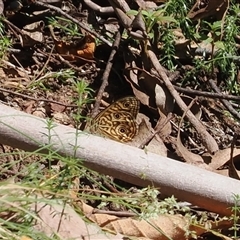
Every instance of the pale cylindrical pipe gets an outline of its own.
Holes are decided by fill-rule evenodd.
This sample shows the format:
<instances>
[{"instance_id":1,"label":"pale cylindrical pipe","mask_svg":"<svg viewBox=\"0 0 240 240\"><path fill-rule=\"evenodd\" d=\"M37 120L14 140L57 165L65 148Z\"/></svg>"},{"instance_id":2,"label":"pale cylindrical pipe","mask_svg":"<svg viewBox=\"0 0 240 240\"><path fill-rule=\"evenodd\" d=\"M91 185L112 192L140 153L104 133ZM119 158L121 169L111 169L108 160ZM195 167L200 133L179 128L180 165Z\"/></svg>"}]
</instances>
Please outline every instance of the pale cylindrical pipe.
<instances>
[{"instance_id":1,"label":"pale cylindrical pipe","mask_svg":"<svg viewBox=\"0 0 240 240\"><path fill-rule=\"evenodd\" d=\"M92 169L125 181L142 186L152 185L156 187L160 187L160 191L167 195L173 195L181 200L187 201L211 211L223 214L229 215L230 211L229 206L233 206L234 202L233 197L234 194L240 194L240 181L233 179L193 166L183 163L130 146L107 139L99 137L82 132L76 133L76 129L55 123L54 127L51 131L51 145L52 149L65 156L73 156L74 152L74 147L77 137L78 146L76 153L76 157L83 160L83 164ZM4 105L0 105L0 143L28 151L34 151L45 145L49 144L48 132L46 120L13 109Z\"/></svg>"}]
</instances>

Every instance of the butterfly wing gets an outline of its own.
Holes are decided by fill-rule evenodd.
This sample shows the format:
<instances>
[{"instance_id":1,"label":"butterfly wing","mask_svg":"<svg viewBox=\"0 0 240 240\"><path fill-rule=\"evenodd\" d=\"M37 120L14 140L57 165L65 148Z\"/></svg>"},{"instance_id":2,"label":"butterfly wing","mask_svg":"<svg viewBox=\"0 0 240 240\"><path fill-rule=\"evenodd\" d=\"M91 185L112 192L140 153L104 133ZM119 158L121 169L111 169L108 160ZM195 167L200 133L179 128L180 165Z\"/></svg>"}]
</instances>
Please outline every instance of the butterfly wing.
<instances>
[{"instance_id":1,"label":"butterfly wing","mask_svg":"<svg viewBox=\"0 0 240 240\"><path fill-rule=\"evenodd\" d=\"M137 115L139 111L140 105L139 101L134 97L127 97L120 99L112 104L114 108L118 109L123 111L130 112L135 119L136 119Z\"/></svg>"},{"instance_id":2,"label":"butterfly wing","mask_svg":"<svg viewBox=\"0 0 240 240\"><path fill-rule=\"evenodd\" d=\"M138 100L133 97L125 97L115 102L108 107L97 115L93 122L94 133L95 132L101 135L104 135L112 139L122 142L126 142L131 141L136 134L138 130L138 126L136 122L136 117L138 113L140 105Z\"/></svg>"}]
</instances>

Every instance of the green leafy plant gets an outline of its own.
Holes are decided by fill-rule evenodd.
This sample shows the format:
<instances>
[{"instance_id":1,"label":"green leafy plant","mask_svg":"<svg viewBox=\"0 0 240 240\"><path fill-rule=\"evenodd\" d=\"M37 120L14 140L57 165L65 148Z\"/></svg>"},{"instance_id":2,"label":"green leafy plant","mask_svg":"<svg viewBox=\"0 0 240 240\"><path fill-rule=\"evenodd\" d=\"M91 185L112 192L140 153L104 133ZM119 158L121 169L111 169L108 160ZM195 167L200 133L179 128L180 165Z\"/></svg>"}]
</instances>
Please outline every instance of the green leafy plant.
<instances>
[{"instance_id":1,"label":"green leafy plant","mask_svg":"<svg viewBox=\"0 0 240 240\"><path fill-rule=\"evenodd\" d=\"M83 107L84 107L93 100L91 98L91 93L94 91L90 88L89 88L87 83L82 79L81 80L77 80L74 84L74 89L76 90L77 94L77 98L73 99L77 106L77 111L72 115L73 119L75 122L76 131L75 146L75 151L74 156L75 156L77 148L78 148L78 140L77 136L80 134L84 134L82 133L81 133L77 130L81 127L80 126L84 120L87 120L87 117L83 116L82 113Z\"/></svg>"},{"instance_id":2,"label":"green leafy plant","mask_svg":"<svg viewBox=\"0 0 240 240\"><path fill-rule=\"evenodd\" d=\"M5 55L6 54L9 47L11 47L12 44L10 39L6 36L5 32L4 21L3 23L3 19L1 16L0 21L0 50L1 48L0 53L0 59L2 59Z\"/></svg>"},{"instance_id":3,"label":"green leafy plant","mask_svg":"<svg viewBox=\"0 0 240 240\"><path fill-rule=\"evenodd\" d=\"M240 228L239 225L239 220L240 206L239 208L240 202L240 196L238 195L233 195L234 203L234 205L231 210L232 210L232 215L230 219L233 221L233 225L231 229L230 227L230 230L233 230L234 234L233 239L239 239L238 232Z\"/></svg>"},{"instance_id":4,"label":"green leafy plant","mask_svg":"<svg viewBox=\"0 0 240 240\"><path fill-rule=\"evenodd\" d=\"M29 83L28 88L33 89L39 87L45 90L49 90L50 88L49 83L49 79L54 79L55 83L57 81L61 83L65 84L69 81L73 81L76 79L75 72L74 70L70 69L63 69L56 72L47 71L47 69L42 69L46 71L46 73L42 76L38 76L34 77L32 81Z\"/></svg>"},{"instance_id":5,"label":"green leafy plant","mask_svg":"<svg viewBox=\"0 0 240 240\"><path fill-rule=\"evenodd\" d=\"M172 30L170 30L167 28L162 28L161 31L161 35L160 40L162 43L161 52L161 56L160 60L164 66L166 66L169 70L173 70L174 69L176 64L175 61L175 48L174 44L175 40L175 37Z\"/></svg>"},{"instance_id":6,"label":"green leafy plant","mask_svg":"<svg viewBox=\"0 0 240 240\"><path fill-rule=\"evenodd\" d=\"M172 23L170 22L177 23L175 19L174 18L170 16L166 16L165 14L165 10L164 9L160 9L156 11L148 10L150 11L142 10L142 14L145 20L146 28L150 38L154 38L153 29L156 24L161 25L167 23Z\"/></svg>"},{"instance_id":7,"label":"green leafy plant","mask_svg":"<svg viewBox=\"0 0 240 240\"><path fill-rule=\"evenodd\" d=\"M228 90L232 93L240 94L239 93L240 89L239 88L237 80L237 72L239 68L238 66L238 62L234 60L236 60L236 56L238 56L238 50L236 40L236 36L238 36L240 32L238 21L239 21L238 16L238 15L240 11L239 4L236 4L231 6L229 10L230 14L226 15L225 19L224 28L222 29L223 33L223 44L222 42L223 47L219 49L214 57L215 61L214 63L220 70L222 74L223 72L223 78L226 79L226 84L227 90Z\"/></svg>"},{"instance_id":8,"label":"green leafy plant","mask_svg":"<svg viewBox=\"0 0 240 240\"><path fill-rule=\"evenodd\" d=\"M82 34L80 33L78 25L74 23L70 20L65 18L59 17L52 18L54 17L50 18L48 18L49 22L49 24L56 28L58 28L62 30L65 35L70 36L77 36L82 37Z\"/></svg>"},{"instance_id":9,"label":"green leafy plant","mask_svg":"<svg viewBox=\"0 0 240 240\"><path fill-rule=\"evenodd\" d=\"M145 24L146 28L146 32L147 32L150 39L152 39L156 36L154 36L154 30L153 32L154 27L156 24L158 25L170 22L172 22L176 23L176 21L173 17L169 16L166 16L165 13L164 9L160 9L156 10L141 10L141 13L143 17ZM140 12L133 10L132 10L128 12L129 15L133 15L135 16Z\"/></svg>"}]
</instances>

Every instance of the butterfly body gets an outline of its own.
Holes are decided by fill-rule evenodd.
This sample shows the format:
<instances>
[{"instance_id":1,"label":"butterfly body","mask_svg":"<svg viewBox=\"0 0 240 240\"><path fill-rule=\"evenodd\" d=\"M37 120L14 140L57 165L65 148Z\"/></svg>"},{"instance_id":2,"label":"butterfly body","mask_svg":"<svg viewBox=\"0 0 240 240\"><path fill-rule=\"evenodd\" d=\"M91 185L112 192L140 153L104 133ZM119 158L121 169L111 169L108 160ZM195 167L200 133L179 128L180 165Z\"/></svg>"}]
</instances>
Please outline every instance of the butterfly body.
<instances>
[{"instance_id":1,"label":"butterfly body","mask_svg":"<svg viewBox=\"0 0 240 240\"><path fill-rule=\"evenodd\" d=\"M106 136L114 140L122 142L127 142L132 140L137 133L138 129L138 126L136 122L136 118L139 111L139 107L140 105L138 100L134 97L125 97L115 102L101 112L93 119L91 128L93 132Z\"/></svg>"}]
</instances>

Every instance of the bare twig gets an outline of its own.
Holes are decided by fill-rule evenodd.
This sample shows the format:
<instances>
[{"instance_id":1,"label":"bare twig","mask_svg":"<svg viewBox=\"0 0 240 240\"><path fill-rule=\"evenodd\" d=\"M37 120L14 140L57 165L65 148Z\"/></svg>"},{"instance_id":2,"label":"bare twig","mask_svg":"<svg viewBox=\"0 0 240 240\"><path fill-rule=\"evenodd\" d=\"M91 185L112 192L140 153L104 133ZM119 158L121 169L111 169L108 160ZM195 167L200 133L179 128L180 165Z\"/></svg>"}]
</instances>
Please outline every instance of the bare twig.
<instances>
[{"instance_id":1,"label":"bare twig","mask_svg":"<svg viewBox=\"0 0 240 240\"><path fill-rule=\"evenodd\" d=\"M94 31L90 29L90 28L83 23L80 22L65 12L60 9L60 8L53 6L49 4L38 1L34 1L34 4L48 8L57 12L63 16L69 19L73 22L77 24L78 26L82 28L86 31L90 33L94 36L96 37L105 43L109 46L112 46L112 43L105 39L105 38Z\"/></svg>"},{"instance_id":2,"label":"bare twig","mask_svg":"<svg viewBox=\"0 0 240 240\"><path fill-rule=\"evenodd\" d=\"M107 214L120 217L137 217L137 214L132 212L124 211L118 212L120 211L112 211L104 210L96 209L96 207L93 211L94 215L95 213L102 214Z\"/></svg>"},{"instance_id":3,"label":"bare twig","mask_svg":"<svg viewBox=\"0 0 240 240\"><path fill-rule=\"evenodd\" d=\"M67 60L66 60L59 54L57 55L60 60L65 64L72 69L74 69L78 74L78 76L87 76L85 75L90 74L94 72L99 72L100 70L100 69L95 67L94 69L84 70L83 71L84 65L79 67L76 66L72 64Z\"/></svg>"},{"instance_id":4,"label":"bare twig","mask_svg":"<svg viewBox=\"0 0 240 240\"><path fill-rule=\"evenodd\" d=\"M126 1L122 0L109 0L110 5L111 4L121 23L128 32L129 35L135 39L139 39L144 40L148 38L146 31L144 22L141 15L141 12L134 17L135 16L128 16L126 13L131 10ZM133 27L137 29L132 31L132 30Z\"/></svg>"},{"instance_id":5,"label":"bare twig","mask_svg":"<svg viewBox=\"0 0 240 240\"><path fill-rule=\"evenodd\" d=\"M240 120L240 115L232 106L230 102L224 99L220 99L220 100L223 104L228 110L231 114L239 120ZM217 87L212 78L211 80L210 78L209 83L215 92L220 93L221 93L220 89Z\"/></svg>"},{"instance_id":6,"label":"bare twig","mask_svg":"<svg viewBox=\"0 0 240 240\"><path fill-rule=\"evenodd\" d=\"M103 74L101 87L99 88L98 95L97 94L95 105L93 110L91 116L94 117L97 115L99 107L100 107L100 102L101 100L105 89L108 84L108 79L110 72L112 68L113 62L114 57L118 49L120 43L121 37L121 36L120 32L117 32L116 36L111 53L108 60L105 70Z\"/></svg>"},{"instance_id":7,"label":"bare twig","mask_svg":"<svg viewBox=\"0 0 240 240\"><path fill-rule=\"evenodd\" d=\"M1 61L8 66L9 66L18 71L22 72L27 75L27 78L30 73L31 75L31 72L26 70L23 68L18 67L11 63L7 61L2 59Z\"/></svg>"},{"instance_id":8,"label":"bare twig","mask_svg":"<svg viewBox=\"0 0 240 240\"><path fill-rule=\"evenodd\" d=\"M113 8L109 6L107 7L102 7L98 5L90 0L84 0L84 2L88 7L92 9L96 12L102 14L113 14L114 12Z\"/></svg>"},{"instance_id":9,"label":"bare twig","mask_svg":"<svg viewBox=\"0 0 240 240\"><path fill-rule=\"evenodd\" d=\"M77 107L77 105L65 104L58 101L50 100L43 98L36 98L29 96L25 94L18 93L15 91L8 90L1 87L0 86L0 91L4 92L17 96L24 98L25 98L38 102L47 102L56 104L67 107Z\"/></svg>"},{"instance_id":10,"label":"bare twig","mask_svg":"<svg viewBox=\"0 0 240 240\"><path fill-rule=\"evenodd\" d=\"M179 86L174 86L175 89L180 92L183 93L190 95L197 96L201 96L209 98L213 98L226 99L231 100L240 101L240 97L238 96L222 94L221 92L213 93L212 92L208 92L197 90L187 88L177 87Z\"/></svg>"}]
</instances>

